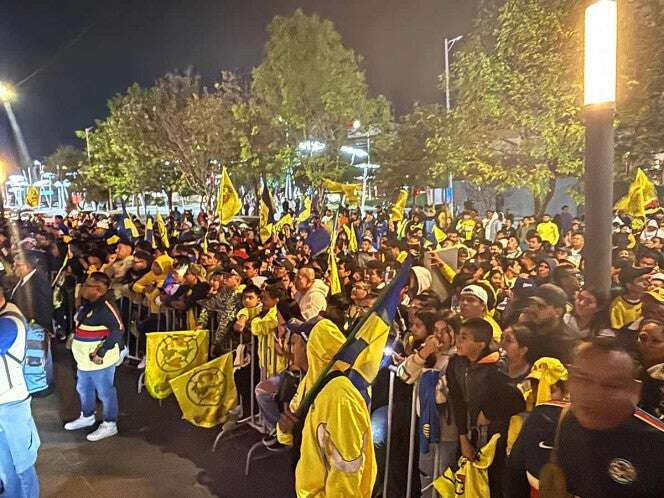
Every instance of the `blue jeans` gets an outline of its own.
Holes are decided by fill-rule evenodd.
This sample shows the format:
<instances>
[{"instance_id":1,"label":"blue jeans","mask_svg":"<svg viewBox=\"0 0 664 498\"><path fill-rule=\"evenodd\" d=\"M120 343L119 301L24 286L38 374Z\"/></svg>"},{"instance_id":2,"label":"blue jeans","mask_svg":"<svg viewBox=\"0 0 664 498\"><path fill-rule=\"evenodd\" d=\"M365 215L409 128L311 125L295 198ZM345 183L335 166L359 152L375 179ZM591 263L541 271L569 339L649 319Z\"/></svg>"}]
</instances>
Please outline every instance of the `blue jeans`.
<instances>
[{"instance_id":1,"label":"blue jeans","mask_svg":"<svg viewBox=\"0 0 664 498\"><path fill-rule=\"evenodd\" d=\"M89 371L77 370L77 390L80 399L81 409L83 416L88 417L94 415L96 410L96 400L98 397L102 404L102 408L103 420L107 422L116 422L118 414L118 404L117 393L114 383L115 366L111 366L103 369Z\"/></svg>"},{"instance_id":2,"label":"blue jeans","mask_svg":"<svg viewBox=\"0 0 664 498\"><path fill-rule=\"evenodd\" d=\"M276 398L283 378L282 374L269 378L257 385L255 389L255 393L260 412L263 416L266 427L271 430L275 428L280 415L279 403Z\"/></svg>"},{"instance_id":3,"label":"blue jeans","mask_svg":"<svg viewBox=\"0 0 664 498\"><path fill-rule=\"evenodd\" d=\"M39 498L39 484L36 472L34 467L40 442L32 417L30 407L30 398L20 402L0 405L0 480L4 489L2 496L21 498Z\"/></svg>"}]
</instances>

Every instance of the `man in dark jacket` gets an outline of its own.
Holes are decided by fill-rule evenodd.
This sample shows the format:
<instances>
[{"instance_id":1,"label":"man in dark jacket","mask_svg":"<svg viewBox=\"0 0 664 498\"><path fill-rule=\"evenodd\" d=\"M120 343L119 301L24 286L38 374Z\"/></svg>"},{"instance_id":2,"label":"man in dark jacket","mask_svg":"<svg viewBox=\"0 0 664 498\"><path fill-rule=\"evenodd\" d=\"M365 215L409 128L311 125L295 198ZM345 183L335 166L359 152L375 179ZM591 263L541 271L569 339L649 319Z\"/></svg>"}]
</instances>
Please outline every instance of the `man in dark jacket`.
<instances>
[{"instance_id":1,"label":"man in dark jacket","mask_svg":"<svg viewBox=\"0 0 664 498\"><path fill-rule=\"evenodd\" d=\"M457 338L457 355L451 359L446 374L452 410L459 433L459 442L462 455L471 460L476 460L478 451L497 433L501 435L494 460L489 469L489 483L492 497L502 497L501 473L504 467L507 430L510 417L524 410L525 404L524 398L516 388L510 385L508 377L499 370L498 364L500 356L498 352L491 349L493 331L490 323L480 317L465 321Z\"/></svg>"},{"instance_id":2,"label":"man in dark jacket","mask_svg":"<svg viewBox=\"0 0 664 498\"><path fill-rule=\"evenodd\" d=\"M15 258L14 269L20 280L13 289L10 296L10 301L18 307L29 322L35 322L46 330L51 331L53 327L53 299L51 285L47 275L37 268L37 262L33 257L26 255L20 255Z\"/></svg>"}]
</instances>

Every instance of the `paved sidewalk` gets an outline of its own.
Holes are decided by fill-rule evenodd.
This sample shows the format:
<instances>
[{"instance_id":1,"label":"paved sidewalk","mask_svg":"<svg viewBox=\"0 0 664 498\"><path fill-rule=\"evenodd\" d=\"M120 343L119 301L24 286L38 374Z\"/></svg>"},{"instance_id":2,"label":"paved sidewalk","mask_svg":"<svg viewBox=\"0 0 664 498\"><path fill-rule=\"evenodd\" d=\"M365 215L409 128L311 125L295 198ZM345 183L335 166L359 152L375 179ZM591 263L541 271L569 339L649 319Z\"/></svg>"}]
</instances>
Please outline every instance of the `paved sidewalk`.
<instances>
[{"instance_id":1,"label":"paved sidewalk","mask_svg":"<svg viewBox=\"0 0 664 498\"><path fill-rule=\"evenodd\" d=\"M255 431L242 431L235 437L221 444L216 453L210 451L218 430L197 428L180 419L180 411L175 401L169 398L160 405L145 393L138 395L136 391L137 371L125 366L118 370L116 381L120 404L119 435L96 443L89 443L84 437L90 430L67 432L62 428L64 421L76 418L79 408L72 363L66 350L58 348L56 356L56 392L47 397L33 400L33 412L42 441L37 468L42 488L42 497L85 498L128 497L135 498L160 497L193 498L215 496L232 498L293 497L293 487L288 454L271 455L265 459L253 462L249 478L243 475L245 457L250 446L260 438Z\"/></svg>"}]
</instances>

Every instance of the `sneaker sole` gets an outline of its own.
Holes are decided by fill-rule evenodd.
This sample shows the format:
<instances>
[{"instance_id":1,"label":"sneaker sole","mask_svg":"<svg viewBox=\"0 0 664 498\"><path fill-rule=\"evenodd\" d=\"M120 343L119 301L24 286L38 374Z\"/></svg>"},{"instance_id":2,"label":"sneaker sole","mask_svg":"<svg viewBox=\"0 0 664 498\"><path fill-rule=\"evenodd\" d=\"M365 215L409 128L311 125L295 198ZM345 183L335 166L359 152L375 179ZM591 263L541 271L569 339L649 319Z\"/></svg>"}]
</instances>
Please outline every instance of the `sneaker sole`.
<instances>
[{"instance_id":1,"label":"sneaker sole","mask_svg":"<svg viewBox=\"0 0 664 498\"><path fill-rule=\"evenodd\" d=\"M112 437L118 434L118 431L116 431L116 432L102 436L103 437L93 438L86 436L86 439L90 442L96 442L107 438Z\"/></svg>"}]
</instances>

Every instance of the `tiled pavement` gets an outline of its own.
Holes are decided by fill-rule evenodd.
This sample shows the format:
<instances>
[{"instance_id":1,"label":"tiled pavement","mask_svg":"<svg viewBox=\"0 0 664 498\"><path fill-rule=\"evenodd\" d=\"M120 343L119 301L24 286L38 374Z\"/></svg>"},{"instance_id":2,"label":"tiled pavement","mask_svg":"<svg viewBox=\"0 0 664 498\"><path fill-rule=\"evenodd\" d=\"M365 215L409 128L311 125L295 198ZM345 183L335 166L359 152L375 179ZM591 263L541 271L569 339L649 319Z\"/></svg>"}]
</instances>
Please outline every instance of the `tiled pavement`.
<instances>
[{"instance_id":1,"label":"tiled pavement","mask_svg":"<svg viewBox=\"0 0 664 498\"><path fill-rule=\"evenodd\" d=\"M37 468L44 497L83 498L105 498L126 497L137 498L160 497L193 498L215 496L232 498L289 497L293 495L290 463L287 454L273 455L253 463L249 478L243 475L245 457L250 446L260 438L254 431L240 431L237 436L222 443L216 453L211 453L211 447L218 430L197 428L180 419L179 408L173 399L166 399L161 406L144 392L140 395L136 393L137 371L128 366L121 367L117 373L116 383L118 387L120 404L119 435L96 443L87 442L85 435L88 431L66 432L62 427L64 421L76 418L79 410L72 363L67 351L59 348L56 352L56 392L47 397L34 399L32 407L42 441Z\"/></svg>"}]
</instances>

